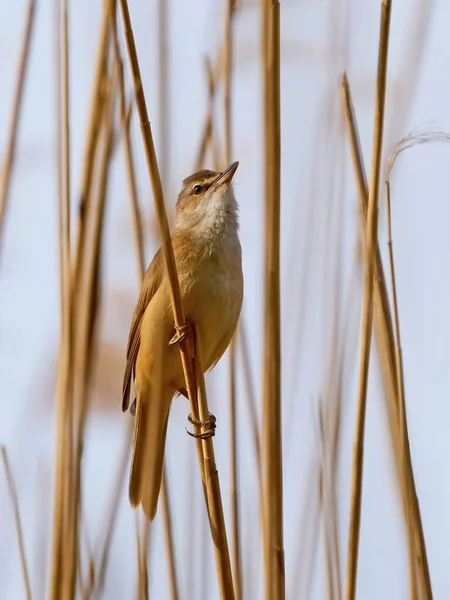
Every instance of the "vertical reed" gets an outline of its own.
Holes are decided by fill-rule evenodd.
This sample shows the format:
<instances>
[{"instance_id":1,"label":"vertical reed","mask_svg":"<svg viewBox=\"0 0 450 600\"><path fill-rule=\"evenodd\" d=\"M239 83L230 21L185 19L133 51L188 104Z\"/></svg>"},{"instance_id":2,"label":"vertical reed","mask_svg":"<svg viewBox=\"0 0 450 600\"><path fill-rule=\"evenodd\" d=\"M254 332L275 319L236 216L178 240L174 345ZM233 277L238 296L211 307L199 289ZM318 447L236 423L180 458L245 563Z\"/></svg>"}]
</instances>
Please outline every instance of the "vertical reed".
<instances>
[{"instance_id":1,"label":"vertical reed","mask_svg":"<svg viewBox=\"0 0 450 600\"><path fill-rule=\"evenodd\" d=\"M265 558L265 600L282 600L285 596L283 524L282 435L281 386L280 299L280 169L281 165L280 148L280 6L277 0L265 0L263 4L264 115L265 140L265 273L264 312L265 316L264 333L263 392L263 449L265 508L264 512L265 526L264 554Z\"/></svg>"}]
</instances>

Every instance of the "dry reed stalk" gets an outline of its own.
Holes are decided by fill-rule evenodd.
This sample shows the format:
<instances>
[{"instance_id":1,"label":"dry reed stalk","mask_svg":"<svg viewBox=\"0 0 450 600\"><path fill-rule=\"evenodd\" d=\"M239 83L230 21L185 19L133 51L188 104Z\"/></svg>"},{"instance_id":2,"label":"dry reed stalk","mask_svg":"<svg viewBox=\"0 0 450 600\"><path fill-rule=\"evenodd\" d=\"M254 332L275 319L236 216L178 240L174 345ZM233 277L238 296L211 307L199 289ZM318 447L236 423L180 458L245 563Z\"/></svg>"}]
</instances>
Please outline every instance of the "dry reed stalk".
<instances>
[{"instance_id":1,"label":"dry reed stalk","mask_svg":"<svg viewBox=\"0 0 450 600\"><path fill-rule=\"evenodd\" d=\"M405 445L406 461L400 444L401 436L399 417L401 413L398 407L397 390L398 390L395 353L395 344L391 313L379 247L376 252L375 273L375 323L377 342L385 383L387 388L386 399L391 436L405 515L406 524L408 525L407 510L411 498L412 500L412 531L407 526L411 598L418 597L416 574L416 561L418 570L423 572L420 576L422 592L427 598L432 585L426 585L430 580L423 530L417 496L409 444ZM346 77L344 75L342 85L344 105L351 146L356 181L359 193L362 218L366 220L367 210L367 186L364 166L361 153L357 125L352 102L350 88ZM394 155L388 163L388 171L393 167ZM406 143L405 147L409 147L412 142L411 138L405 138ZM421 138L419 144L431 140L426 136ZM447 139L438 135L439 142Z\"/></svg>"},{"instance_id":2,"label":"dry reed stalk","mask_svg":"<svg viewBox=\"0 0 450 600\"><path fill-rule=\"evenodd\" d=\"M143 141L147 164L154 197L155 207L159 225L163 252L168 276L171 284L171 297L175 324L178 329L185 324L184 314L182 306L180 289L164 200L162 187L147 109L127 0L120 0L128 51L135 89L136 102L140 118ZM219 588L225 597L233 600L234 596L228 547L226 536L216 536L214 526L218 524L220 531L225 532L225 525L221 500L215 507L208 506L211 519L212 508L217 509L217 523L211 522L211 530L215 546L216 564L219 583ZM186 340L179 344L182 363L189 398L194 419L198 419L199 411L196 401L196 380L204 381L203 372L199 366L194 370L192 340L189 334ZM214 490L214 500L220 492L218 474L216 470L214 477L205 477L208 488L212 486ZM203 409L206 405L206 422L209 418L206 395L203 395L201 403ZM204 478L205 467L208 462L205 457L204 464L200 462L201 473ZM206 448L204 444L197 444L199 459L201 456L201 448ZM207 446L209 450L213 448L211 438ZM197 433L200 427L196 427Z\"/></svg>"},{"instance_id":3,"label":"dry reed stalk","mask_svg":"<svg viewBox=\"0 0 450 600\"><path fill-rule=\"evenodd\" d=\"M375 285L374 294L375 316L375 329L377 345L386 391L386 406L388 415L391 438L400 488L403 496L403 505L406 512L406 497L399 458L400 454L400 449L398 437L397 404L397 385L395 364L394 335L389 301L379 245L377 245L375 261ZM345 73L342 79L342 95L351 151L353 165L360 204L360 211L362 219L362 229L364 234L367 217L368 191L367 180L362 155L357 124L352 101L350 87ZM412 547L412 540L408 531L409 568L410 572L410 584L412 597L416 596L415 571L415 556L409 551Z\"/></svg>"},{"instance_id":4,"label":"dry reed stalk","mask_svg":"<svg viewBox=\"0 0 450 600\"><path fill-rule=\"evenodd\" d=\"M329 513L327 499L328 490L326 487L326 481L327 475L325 471L327 458L326 454L323 424L323 409L319 399L319 416L321 439L322 460L321 465L319 483L319 503L322 514L323 522L324 548L325 555L326 575L328 600L334 600L334 573L333 568L332 547L330 543L330 530Z\"/></svg>"},{"instance_id":5,"label":"dry reed stalk","mask_svg":"<svg viewBox=\"0 0 450 600\"><path fill-rule=\"evenodd\" d=\"M59 63L58 80L60 84L58 91L58 144L61 155L58 159L59 173L59 238L61 289L61 332L57 380L57 447L53 539L52 560L50 586L50 600L58 600L66 597L65 576L67 565L62 550L67 534L66 528L69 521L72 498L72 466L73 454L72 421L73 417L72 374L73 337L72 319L73 303L71 286L70 239L70 149L69 100L68 11L67 0L63 0L59 7L57 28L59 32L58 54L61 58Z\"/></svg>"},{"instance_id":6,"label":"dry reed stalk","mask_svg":"<svg viewBox=\"0 0 450 600\"><path fill-rule=\"evenodd\" d=\"M322 458L322 482L324 531L329 573L330 589L329 597L340 600L342 596L342 586L340 570L340 562L337 503L337 477L340 431L342 400L343 360L343 348L341 352L337 351L339 366L339 370L335 384L337 393L335 398L336 406L332 404L333 397L329 395L325 411L319 404L319 418L321 438Z\"/></svg>"},{"instance_id":7,"label":"dry reed stalk","mask_svg":"<svg viewBox=\"0 0 450 600\"><path fill-rule=\"evenodd\" d=\"M232 116L231 109L231 84L233 57L233 47L232 24L234 8L234 0L225 0L225 29L223 49L223 66L224 98L224 150L226 167L231 163L231 148L232 124L231 120Z\"/></svg>"},{"instance_id":8,"label":"dry reed stalk","mask_svg":"<svg viewBox=\"0 0 450 600\"><path fill-rule=\"evenodd\" d=\"M258 480L262 483L261 444L258 420L258 415L255 390L250 365L250 360L248 346L246 327L242 317L239 322L238 338L240 342L241 354L241 363L243 370L244 380L246 391L245 397L247 400L251 426L252 426L252 434L257 464Z\"/></svg>"},{"instance_id":9,"label":"dry reed stalk","mask_svg":"<svg viewBox=\"0 0 450 600\"><path fill-rule=\"evenodd\" d=\"M23 38L16 84L13 102L13 108L8 133L5 157L2 166L2 171L0 183L0 244L2 239L9 192L14 162L21 109L23 101L23 94L30 49L34 20L36 12L36 0L29 0L26 12L26 16L24 34Z\"/></svg>"},{"instance_id":10,"label":"dry reed stalk","mask_svg":"<svg viewBox=\"0 0 450 600\"><path fill-rule=\"evenodd\" d=\"M403 366L401 355L402 351L401 349L399 319L396 284L392 242L391 223L390 186L389 181L385 180L385 185L387 208L388 244L392 294L394 314L396 345L396 361L397 391L397 398L399 414L401 456L400 461L403 475L406 470L407 459L406 454L406 443L409 447L409 441L406 424L405 393L404 387ZM411 600L418 600L416 573L413 550L414 546L411 539L411 507L410 486L407 480L405 482L406 491L405 514L405 518L408 535L408 549L409 565L410 587Z\"/></svg>"},{"instance_id":11,"label":"dry reed stalk","mask_svg":"<svg viewBox=\"0 0 450 600\"><path fill-rule=\"evenodd\" d=\"M352 472L350 519L347 564L346 589L346 600L354 600L356 593L357 570L360 526L363 465L365 415L373 313L373 294L374 262L377 244L378 198L382 148L386 84L391 1L383 0L381 4L380 35L374 125L371 179L369 190L367 221L366 255L361 342L355 432Z\"/></svg>"},{"instance_id":12,"label":"dry reed stalk","mask_svg":"<svg viewBox=\"0 0 450 600\"><path fill-rule=\"evenodd\" d=\"M118 75L119 107L120 118L122 125L124 148L125 162L127 178L131 207L133 225L135 244L138 266L139 279L142 280L145 272L144 246L142 216L138 195L132 146L130 132L130 125L131 111L127 111L126 103L124 77L124 68L118 39L117 22L115 13L112 20L114 58Z\"/></svg>"},{"instance_id":13,"label":"dry reed stalk","mask_svg":"<svg viewBox=\"0 0 450 600\"><path fill-rule=\"evenodd\" d=\"M18 497L17 492L9 462L6 448L2 445L1 451L8 488L9 493L13 507L14 517L19 548L23 580L25 589L25 593L27 600L31 600L32 596L29 575L26 558L23 534L21 523Z\"/></svg>"},{"instance_id":14,"label":"dry reed stalk","mask_svg":"<svg viewBox=\"0 0 450 600\"><path fill-rule=\"evenodd\" d=\"M158 5L159 12L158 37L158 76L159 82L158 86L159 134L159 168L161 175L163 186L167 185L170 180L170 173L169 169L170 165L169 146L170 135L169 92L169 76L168 53L168 15L167 0L159 0Z\"/></svg>"},{"instance_id":15,"label":"dry reed stalk","mask_svg":"<svg viewBox=\"0 0 450 600\"><path fill-rule=\"evenodd\" d=\"M387 207L388 229L388 241L395 328L396 346L396 366L398 393L398 408L401 445L401 456L402 466L405 477L405 482L407 501L406 519L408 529L413 522L414 538L414 548L417 559L417 567L422 596L427 600L431 600L433 596L424 534L421 520L420 509L414 479L407 422L404 383L402 352L394 262L392 238L391 215L390 176L396 159L401 152L415 144L427 143L431 141L441 141L448 142L450 139L449 135L438 132L434 136L431 134L414 137L414 135L408 136L398 144L388 162L385 183ZM410 551L412 554L412 543Z\"/></svg>"},{"instance_id":16,"label":"dry reed stalk","mask_svg":"<svg viewBox=\"0 0 450 600\"><path fill-rule=\"evenodd\" d=\"M72 338L73 322L77 315L75 311L84 252L86 232L86 214L90 192L95 155L101 121L100 112L103 96L101 88L105 63L109 22L113 0L105 0L97 61L84 164L75 257L71 268L69 264L70 258L70 224L67 219L60 218L62 228L69 232L60 236L63 241L61 247L64 281L65 296L70 299L70 306L63 299L63 311L66 317L63 327L60 369L58 376L61 400L58 404L61 408L58 415L58 441L54 539L52 565L51 588L50 594L53 600L70 597L75 586L77 554L75 547L77 543L73 528L78 510L77 501L72 493L73 408L72 403ZM68 194L69 185L64 180L68 168L61 164L62 175L61 180L61 197ZM64 82L68 80L67 49L62 53L65 58L62 67L62 89L66 87ZM64 574L60 562L63 555L61 550L62 536L69 545L69 553L64 555ZM63 108L66 114L65 127L68 131L68 106L63 102ZM66 7L63 22L63 31L67 29L67 5ZM62 471L66 474L65 479L58 474ZM63 152L68 143L63 143L61 150ZM69 528L63 532L63 523ZM61 466L64 460L68 464ZM65 164L70 164L66 157ZM68 95L67 88L64 93Z\"/></svg>"},{"instance_id":17,"label":"dry reed stalk","mask_svg":"<svg viewBox=\"0 0 450 600\"><path fill-rule=\"evenodd\" d=\"M208 102L204 126L195 163L195 171L200 170L204 164L208 148L212 144L214 147L213 140L213 125L214 103L216 87L216 79L209 59L207 57L205 61L205 66L208 82Z\"/></svg>"},{"instance_id":18,"label":"dry reed stalk","mask_svg":"<svg viewBox=\"0 0 450 600\"><path fill-rule=\"evenodd\" d=\"M101 116L104 97L104 73L110 37L110 26L115 0L103 0L103 6L101 27L99 37L95 67L86 139L86 143L84 151L81 188L78 209L78 218L76 244L73 268L73 286L76 294L78 293L79 281L84 258L86 231L86 216L91 195L91 189L95 158L101 124L102 120Z\"/></svg>"},{"instance_id":19,"label":"dry reed stalk","mask_svg":"<svg viewBox=\"0 0 450 600\"><path fill-rule=\"evenodd\" d=\"M230 408L231 454L230 458L231 480L230 498L231 502L232 552L233 573L235 588L235 594L236 600L240 600L242 597L243 584L242 579L241 545L239 519L238 469L238 458L236 406L236 337L234 337L229 351L230 387Z\"/></svg>"},{"instance_id":20,"label":"dry reed stalk","mask_svg":"<svg viewBox=\"0 0 450 600\"><path fill-rule=\"evenodd\" d=\"M167 189L170 181L170 149L169 76L168 53L168 10L166 0L159 0L158 55L159 70L158 74L159 82L158 88L159 96L159 165L162 183ZM162 514L165 541L170 592L172 600L179 600L179 591L174 539L172 524L171 505L166 464L164 465L161 494Z\"/></svg>"},{"instance_id":21,"label":"dry reed stalk","mask_svg":"<svg viewBox=\"0 0 450 600\"><path fill-rule=\"evenodd\" d=\"M336 598L340 600L342 596L342 587L340 571L340 563L336 485L337 475L337 461L340 432L340 418L342 391L343 353L339 357L340 371L336 387L338 391L335 415L332 414L332 406L329 399L325 411L319 400L319 420L322 457L321 482L321 493L324 535L324 541L327 569L328 593L330 599Z\"/></svg>"},{"instance_id":22,"label":"dry reed stalk","mask_svg":"<svg viewBox=\"0 0 450 600\"><path fill-rule=\"evenodd\" d=\"M314 455L308 472L306 489L308 490L308 495L299 520L299 533L297 537L297 542L294 563L292 570L292 582L290 588L292 591L292 597L308 600L312 597L311 590L313 582L313 574L316 563L315 559L316 557L319 538L320 516L320 505L319 501L320 487L320 464Z\"/></svg>"},{"instance_id":23,"label":"dry reed stalk","mask_svg":"<svg viewBox=\"0 0 450 600\"><path fill-rule=\"evenodd\" d=\"M208 509L218 575L220 597L227 600L234 600L235 596L230 561L220 488L219 476L215 460L214 447L211 438L201 439L204 459L204 471L208 502ZM198 414L200 421L207 422L209 418L205 382L203 374L203 365L201 340L197 330L195 337L196 341L195 348L195 373L197 384Z\"/></svg>"},{"instance_id":24,"label":"dry reed stalk","mask_svg":"<svg viewBox=\"0 0 450 600\"><path fill-rule=\"evenodd\" d=\"M265 136L265 300L264 311L265 317L263 379L263 452L265 500L264 505L265 531L264 548L265 582L265 600L282 600L285 596L285 582L283 536L282 422L281 407L281 373L280 312L280 53L280 9L279 2L275 0L265 0L262 7L263 13L264 104Z\"/></svg>"},{"instance_id":25,"label":"dry reed stalk","mask_svg":"<svg viewBox=\"0 0 450 600\"><path fill-rule=\"evenodd\" d=\"M257 467L257 473L260 520L262 531L261 543L265 538L265 531L266 521L264 517L264 490L262 470L261 445L258 414L256 400L256 394L254 388L250 367L250 363L245 324L242 317L239 322L238 341L240 341L241 357L241 362L243 370L244 381L246 393L244 395L247 402L249 414Z\"/></svg>"},{"instance_id":26,"label":"dry reed stalk","mask_svg":"<svg viewBox=\"0 0 450 600\"><path fill-rule=\"evenodd\" d=\"M378 349L384 376L384 382L387 388L387 407L392 440L394 444L394 456L398 458L397 421L397 405L396 392L397 388L395 364L395 350L394 335L389 301L379 245L376 252L375 271L375 321ZM352 157L353 166L360 204L360 209L364 233L367 217L368 195L368 187L362 155L356 119L352 102L350 88L345 74L342 79L342 85L343 101Z\"/></svg>"},{"instance_id":27,"label":"dry reed stalk","mask_svg":"<svg viewBox=\"0 0 450 600\"><path fill-rule=\"evenodd\" d=\"M162 514L164 533L165 534L166 550L170 595L171 600L178 600L180 596L178 586L178 581L173 537L172 520L170 505L170 499L167 480L167 471L165 468L163 475L161 492Z\"/></svg>"},{"instance_id":28,"label":"dry reed stalk","mask_svg":"<svg viewBox=\"0 0 450 600\"><path fill-rule=\"evenodd\" d=\"M67 558L68 569L67 574L70 598L74 598L75 594L79 539L79 528L81 497L81 466L85 425L88 408L88 383L90 378L93 346L92 333L97 311L95 300L99 265L109 170L113 145L114 82L111 75L106 88L101 125L103 133L98 179L98 196L96 204L89 203L89 211L86 222L92 226L85 237L85 248L83 254L85 262L80 271L80 278L77 299L77 308L74 321L77 333L75 344L74 390L76 418L75 439L75 449L73 471L72 507L71 508Z\"/></svg>"},{"instance_id":29,"label":"dry reed stalk","mask_svg":"<svg viewBox=\"0 0 450 600\"><path fill-rule=\"evenodd\" d=\"M133 221L136 252L138 264L139 278L142 283L145 272L142 214L139 205L130 133L130 121L131 111L127 113L124 86L124 72L118 37L117 22L114 14L113 25L114 56L117 68L119 81L119 108L124 134L124 145L127 176L129 188ZM172 598L179 598L172 527L171 525L170 500L167 485L167 472L164 466L162 489L162 511L164 532L166 541L169 576ZM164 1L160 7L162 21L166 19ZM163 60L159 70L165 71L165 61ZM166 127L161 132L163 140ZM160 74L161 78L165 81L165 74ZM165 100L165 94L161 94L161 99ZM165 107L161 107L162 111L166 111ZM160 23L160 28L166 24ZM164 145L166 153L168 148ZM167 142L161 141L163 145Z\"/></svg>"},{"instance_id":30,"label":"dry reed stalk","mask_svg":"<svg viewBox=\"0 0 450 600\"><path fill-rule=\"evenodd\" d=\"M231 485L230 493L231 507L232 551L232 558L235 598L241 600L243 587L242 578L241 546L239 520L238 475L237 423L236 418L236 340L234 335L228 355L230 380L230 441L231 447L230 451ZM231 163L232 149L232 104L231 100L232 90L233 44L233 28L234 0L225 0L225 28L223 49L224 115L224 159L225 167Z\"/></svg>"}]
</instances>

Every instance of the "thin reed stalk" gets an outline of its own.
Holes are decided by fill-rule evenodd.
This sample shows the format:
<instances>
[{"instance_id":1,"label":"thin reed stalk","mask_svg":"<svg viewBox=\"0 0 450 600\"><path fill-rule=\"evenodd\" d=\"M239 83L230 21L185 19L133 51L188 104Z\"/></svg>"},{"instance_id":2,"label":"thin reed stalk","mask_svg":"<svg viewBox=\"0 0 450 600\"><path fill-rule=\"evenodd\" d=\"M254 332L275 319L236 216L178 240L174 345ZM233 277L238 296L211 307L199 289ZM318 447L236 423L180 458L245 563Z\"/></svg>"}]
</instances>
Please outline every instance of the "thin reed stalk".
<instances>
[{"instance_id":1,"label":"thin reed stalk","mask_svg":"<svg viewBox=\"0 0 450 600\"><path fill-rule=\"evenodd\" d=\"M195 163L195 171L200 170L204 164L208 148L210 145L214 146L213 137L213 123L214 103L216 87L216 80L210 60L207 57L205 61L205 66L208 82L208 102L204 126Z\"/></svg>"},{"instance_id":2,"label":"thin reed stalk","mask_svg":"<svg viewBox=\"0 0 450 600\"><path fill-rule=\"evenodd\" d=\"M224 39L223 62L224 101L224 151L226 167L231 163L231 138L232 134L231 130L232 124L231 120L232 118L231 87L233 52L233 47L232 24L234 8L234 0L225 0L225 30Z\"/></svg>"},{"instance_id":3,"label":"thin reed stalk","mask_svg":"<svg viewBox=\"0 0 450 600\"><path fill-rule=\"evenodd\" d=\"M232 546L232 556L234 587L236 600L242 600L242 579L241 547L239 520L238 475L238 461L236 407L236 340L234 336L228 356L230 379L230 451L231 487L230 492L231 510ZM232 78L233 56L233 22L234 0L225 0L225 28L223 49L224 114L224 159L225 167L231 163L232 149Z\"/></svg>"},{"instance_id":4,"label":"thin reed stalk","mask_svg":"<svg viewBox=\"0 0 450 600\"><path fill-rule=\"evenodd\" d=\"M177 570L175 558L174 540L172 524L172 519L167 478L167 470L164 470L162 481L161 496L163 525L166 548L166 554L167 560L170 595L171 600L178 600L180 596L179 592L178 583Z\"/></svg>"},{"instance_id":5,"label":"thin reed stalk","mask_svg":"<svg viewBox=\"0 0 450 600\"><path fill-rule=\"evenodd\" d=\"M25 80L29 58L33 27L36 13L36 0L29 0L26 12L25 26L19 63L17 79L13 100L13 108L8 133L6 151L2 167L2 171L0 181L0 245L2 241L7 204L10 188L16 148L20 117L24 94Z\"/></svg>"},{"instance_id":6,"label":"thin reed stalk","mask_svg":"<svg viewBox=\"0 0 450 600\"><path fill-rule=\"evenodd\" d=\"M78 209L78 218L76 244L73 268L74 273L73 286L76 293L78 289L84 257L86 232L86 217L91 196L91 188L95 161L95 157L102 120L101 116L105 90L103 85L106 60L110 39L110 28L114 5L116 0L103 0L102 20L98 44L89 114L88 125L83 160L81 188Z\"/></svg>"},{"instance_id":7,"label":"thin reed stalk","mask_svg":"<svg viewBox=\"0 0 450 600\"><path fill-rule=\"evenodd\" d=\"M403 478L405 475L407 458L406 451L406 446L409 442L406 424L405 391L404 384L402 354L400 338L400 332L394 262L392 241L391 222L390 183L386 179L385 186L387 209L388 244L392 294L394 314L395 333L396 341L396 365L397 387L397 398L399 413L400 437L401 458L400 459ZM411 600L418 600L417 589L416 570L414 562L413 543L411 543L411 509L410 486L408 481L405 481L406 492L405 513L406 526L408 534L408 544L410 587Z\"/></svg>"},{"instance_id":8,"label":"thin reed stalk","mask_svg":"<svg viewBox=\"0 0 450 600\"><path fill-rule=\"evenodd\" d=\"M223 510L218 471L216 466L214 448L211 437L201 440L204 459L204 470L208 502L208 510L217 568L220 597L226 599L234 600L235 596L229 556L225 524L223 516ZM195 359L195 373L197 384L198 416L202 422L208 422L209 416L203 367L201 339L196 330Z\"/></svg>"},{"instance_id":9,"label":"thin reed stalk","mask_svg":"<svg viewBox=\"0 0 450 600\"><path fill-rule=\"evenodd\" d=\"M264 517L265 521L264 532L265 600L282 600L285 596L285 584L283 530L282 428L281 395L280 293L280 6L277 0L264 0L263 7L264 111L265 145L265 296L264 312L265 316L264 337L263 394Z\"/></svg>"},{"instance_id":10,"label":"thin reed stalk","mask_svg":"<svg viewBox=\"0 0 450 600\"><path fill-rule=\"evenodd\" d=\"M1 451L4 468L7 481L8 489L12 504L19 548L22 572L23 581L25 589L26 599L31 600L32 596L28 569L27 565L23 533L20 516L19 504L17 492L9 462L6 448L2 445Z\"/></svg>"},{"instance_id":11,"label":"thin reed stalk","mask_svg":"<svg viewBox=\"0 0 450 600\"><path fill-rule=\"evenodd\" d=\"M127 0L120 0L127 46L135 89L136 102L140 118L145 154L154 197L154 202L160 230L163 254L170 283L175 325L178 330L185 325L185 321L178 278L161 182L145 98ZM204 455L204 464L200 459L200 470L208 489L212 488L214 492L212 498L208 492L208 500L217 500L217 494L220 500L213 507L209 505L210 522L215 551L219 588L224 597L234 600L234 595L228 546L225 530L225 525L217 470L205 478L205 467L211 465L210 459ZM194 373L194 366L192 360L194 353L192 347L191 334L179 344L182 363L193 416L197 420L200 413L206 414L205 421L209 419L206 394L202 394L202 398L197 408L196 393L198 379L204 388L204 378L203 371L195 359L197 367ZM210 438L207 445L213 457L213 445ZM216 526L223 535L216 536ZM199 459L201 457L200 444L198 444ZM213 514L217 519L216 523L212 518ZM203 440L201 446L205 450Z\"/></svg>"},{"instance_id":12,"label":"thin reed stalk","mask_svg":"<svg viewBox=\"0 0 450 600\"><path fill-rule=\"evenodd\" d=\"M159 14L158 39L158 75L159 83L158 87L159 97L159 148L160 170L163 188L168 188L170 179L170 129L169 76L168 53L169 48L168 41L168 33L169 29L167 0L159 0L158 7ZM179 590L172 519L170 496L168 481L167 467L164 465L161 494L162 514L166 551L168 573L170 592L172 600L179 600Z\"/></svg>"},{"instance_id":13,"label":"thin reed stalk","mask_svg":"<svg viewBox=\"0 0 450 600\"><path fill-rule=\"evenodd\" d=\"M364 447L364 436L367 390L373 314L373 295L374 261L377 244L379 180L380 176L386 85L389 33L391 9L391 0L383 0L381 6L380 35L374 125L371 178L369 190L367 224L365 278L364 289L361 345L360 352L359 375L356 411L356 419L352 471L351 497L346 584L346 600L355 600L356 590L360 524Z\"/></svg>"},{"instance_id":14,"label":"thin reed stalk","mask_svg":"<svg viewBox=\"0 0 450 600\"><path fill-rule=\"evenodd\" d=\"M230 411L231 449L230 453L231 483L230 493L231 505L232 539L232 551L233 573L235 588L235 594L236 600L240 600L242 596L243 583L242 582L242 570L241 547L239 516L238 473L238 443L236 408L236 338L234 338L231 345L229 353L230 381Z\"/></svg>"},{"instance_id":15,"label":"thin reed stalk","mask_svg":"<svg viewBox=\"0 0 450 600\"><path fill-rule=\"evenodd\" d=\"M245 392L244 396L247 402L250 419L250 423L255 453L257 469L260 521L262 530L261 542L264 542L266 521L264 517L264 490L262 469L261 444L258 414L256 402L256 394L254 388L252 376L250 368L250 363L246 329L243 318L239 320L238 341L240 342L241 356L241 361L243 372L245 388Z\"/></svg>"},{"instance_id":16,"label":"thin reed stalk","mask_svg":"<svg viewBox=\"0 0 450 600\"><path fill-rule=\"evenodd\" d=\"M430 580L424 536L417 496L409 444L405 445L407 460L403 458L403 450L400 444L401 436L399 419L401 412L398 406L397 389L398 391L394 333L390 308L380 250L378 245L376 254L375 269L375 326L377 341L385 383L387 387L386 400L391 436L405 515L405 520L407 525L410 581L410 591L412 599L418 597L416 574L416 562L418 572L423 571L419 578L424 598L430 598L431 584L427 584ZM349 135L356 181L360 199L361 213L364 222L367 215L367 199L368 195L365 171L360 146L357 124L352 102L350 88L347 79L344 75L342 85L345 114ZM412 502L411 519L412 530L408 528L407 510L411 497ZM408 486L410 490L410 497L408 493Z\"/></svg>"},{"instance_id":17,"label":"thin reed stalk","mask_svg":"<svg viewBox=\"0 0 450 600\"><path fill-rule=\"evenodd\" d=\"M119 45L116 14L112 20L114 58L118 75L119 112L122 126L124 147L125 164L132 216L135 244L135 248L138 264L139 279L142 280L145 273L144 244L142 218L138 195L132 145L130 131L130 122L131 112L127 111L126 103L124 77L124 67Z\"/></svg>"},{"instance_id":18,"label":"thin reed stalk","mask_svg":"<svg viewBox=\"0 0 450 600\"><path fill-rule=\"evenodd\" d=\"M158 103L159 117L158 121L159 125L159 167L163 186L167 185L170 180L170 157L169 152L170 128L170 113L169 109L170 105L169 99L170 95L169 90L168 46L168 13L169 13L167 0L159 0L158 5L158 74Z\"/></svg>"},{"instance_id":19,"label":"thin reed stalk","mask_svg":"<svg viewBox=\"0 0 450 600\"><path fill-rule=\"evenodd\" d=\"M392 237L391 212L390 175L394 161L388 171L385 181L387 209L388 239L389 256L394 313L396 345L396 365L398 392L399 423L401 444L401 459L406 481L407 506L406 517L409 530L412 518L415 524L414 533L415 537L414 544L417 557L419 580L423 597L428 600L433 598L425 541L421 519L420 510L417 494L415 489L407 421L402 352L397 294Z\"/></svg>"},{"instance_id":20,"label":"thin reed stalk","mask_svg":"<svg viewBox=\"0 0 450 600\"><path fill-rule=\"evenodd\" d=\"M72 499L72 472L73 450L72 424L73 416L72 374L73 334L72 321L73 303L71 287L71 272L70 249L71 240L70 207L70 126L69 103L69 54L68 31L68 1L64 0L59 4L58 17L58 27L59 35L58 44L59 66L58 79L59 84L58 93L58 145L61 155L58 159L59 173L59 238L61 289L61 330L57 384L57 447L54 510L53 543L51 563L50 594L51 600L58 600L66 597L67 590L65 586L67 565L62 552L64 539L66 539Z\"/></svg>"}]
</instances>

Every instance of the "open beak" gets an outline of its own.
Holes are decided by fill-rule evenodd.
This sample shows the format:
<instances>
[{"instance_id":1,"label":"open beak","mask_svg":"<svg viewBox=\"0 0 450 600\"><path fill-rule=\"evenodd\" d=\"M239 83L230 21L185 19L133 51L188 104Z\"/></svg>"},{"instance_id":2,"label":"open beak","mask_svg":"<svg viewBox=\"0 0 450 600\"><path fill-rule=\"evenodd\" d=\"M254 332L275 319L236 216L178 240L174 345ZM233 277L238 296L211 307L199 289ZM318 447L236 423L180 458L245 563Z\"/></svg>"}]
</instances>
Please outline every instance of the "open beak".
<instances>
[{"instance_id":1,"label":"open beak","mask_svg":"<svg viewBox=\"0 0 450 600\"><path fill-rule=\"evenodd\" d=\"M234 161L228 168L224 170L212 184L214 187L218 187L223 184L227 183L231 183L231 181L239 165L239 161Z\"/></svg>"}]
</instances>

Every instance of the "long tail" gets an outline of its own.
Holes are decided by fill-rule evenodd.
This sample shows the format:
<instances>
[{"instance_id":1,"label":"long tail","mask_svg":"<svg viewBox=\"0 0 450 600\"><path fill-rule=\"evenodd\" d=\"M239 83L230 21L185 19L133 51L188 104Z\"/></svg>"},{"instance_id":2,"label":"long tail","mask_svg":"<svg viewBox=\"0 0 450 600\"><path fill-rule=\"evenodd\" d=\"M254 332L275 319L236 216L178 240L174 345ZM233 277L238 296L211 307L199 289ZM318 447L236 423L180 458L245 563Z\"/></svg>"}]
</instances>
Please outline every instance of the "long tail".
<instances>
[{"instance_id":1,"label":"long tail","mask_svg":"<svg viewBox=\"0 0 450 600\"><path fill-rule=\"evenodd\" d=\"M129 485L129 498L132 505L136 507L142 504L144 512L149 519L153 520L156 514L158 501L162 478L167 428L171 398L162 398L159 406L137 398Z\"/></svg>"}]
</instances>

